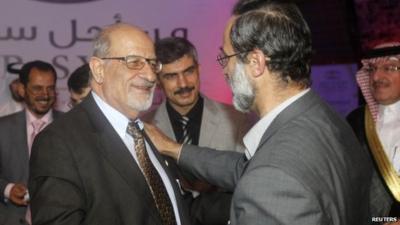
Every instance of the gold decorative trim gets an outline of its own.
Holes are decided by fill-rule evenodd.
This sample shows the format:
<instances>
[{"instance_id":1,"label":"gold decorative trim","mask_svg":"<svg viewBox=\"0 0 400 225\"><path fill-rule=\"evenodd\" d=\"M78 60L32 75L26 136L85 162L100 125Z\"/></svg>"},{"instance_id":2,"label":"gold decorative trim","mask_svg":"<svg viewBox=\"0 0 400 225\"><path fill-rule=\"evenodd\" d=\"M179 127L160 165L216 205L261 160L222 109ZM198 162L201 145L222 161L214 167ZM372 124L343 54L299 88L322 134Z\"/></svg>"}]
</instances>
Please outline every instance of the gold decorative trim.
<instances>
[{"instance_id":1,"label":"gold decorative trim","mask_svg":"<svg viewBox=\"0 0 400 225\"><path fill-rule=\"evenodd\" d=\"M375 123L369 110L368 107L365 107L365 124L366 134L369 146L374 157L375 161L382 176L392 194L397 201L400 202L400 178L386 154L381 143L376 131Z\"/></svg>"}]
</instances>

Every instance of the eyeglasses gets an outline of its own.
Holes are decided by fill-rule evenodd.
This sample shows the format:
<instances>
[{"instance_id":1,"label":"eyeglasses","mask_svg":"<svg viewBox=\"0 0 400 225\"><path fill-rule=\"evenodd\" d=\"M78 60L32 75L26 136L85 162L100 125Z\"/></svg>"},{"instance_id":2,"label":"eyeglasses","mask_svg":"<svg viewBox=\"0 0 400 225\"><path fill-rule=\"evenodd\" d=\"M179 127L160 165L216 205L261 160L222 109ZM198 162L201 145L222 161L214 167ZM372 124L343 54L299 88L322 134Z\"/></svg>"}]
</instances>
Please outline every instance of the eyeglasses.
<instances>
[{"instance_id":1,"label":"eyeglasses","mask_svg":"<svg viewBox=\"0 0 400 225\"><path fill-rule=\"evenodd\" d=\"M217 57L217 60L219 64L220 64L222 68L225 68L228 63L229 59L230 58L236 56L240 54L249 52L250 51L245 51L236 53L229 55L226 54L222 48L220 48L220 52Z\"/></svg>"},{"instance_id":2,"label":"eyeglasses","mask_svg":"<svg viewBox=\"0 0 400 225\"><path fill-rule=\"evenodd\" d=\"M44 93L46 93L50 96L56 95L55 94L55 86L46 87L38 86L29 86L25 89L30 93L36 96L40 95Z\"/></svg>"},{"instance_id":3,"label":"eyeglasses","mask_svg":"<svg viewBox=\"0 0 400 225\"><path fill-rule=\"evenodd\" d=\"M162 70L162 66L161 62L156 59L151 59L140 56L132 55L127 55L129 56L121 57L104 57L100 59L107 60L117 60L124 61L128 69L139 70L143 68L147 62L147 64L149 64L153 71L153 72L158 73Z\"/></svg>"},{"instance_id":4,"label":"eyeglasses","mask_svg":"<svg viewBox=\"0 0 400 225\"><path fill-rule=\"evenodd\" d=\"M388 65L378 66L370 65L369 65L364 68L364 71L371 75L372 74L373 74L380 70L386 73L394 73L400 71L400 66Z\"/></svg>"}]
</instances>

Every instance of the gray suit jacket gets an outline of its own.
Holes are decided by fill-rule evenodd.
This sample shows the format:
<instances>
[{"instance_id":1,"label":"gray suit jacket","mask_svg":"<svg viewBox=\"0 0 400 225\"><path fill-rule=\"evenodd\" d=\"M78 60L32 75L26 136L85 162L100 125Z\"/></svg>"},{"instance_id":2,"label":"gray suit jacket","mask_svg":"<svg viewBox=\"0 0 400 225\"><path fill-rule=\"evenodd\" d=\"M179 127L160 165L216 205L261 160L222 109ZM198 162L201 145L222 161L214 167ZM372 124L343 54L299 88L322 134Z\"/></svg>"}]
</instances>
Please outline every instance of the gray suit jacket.
<instances>
[{"instance_id":1,"label":"gray suit jacket","mask_svg":"<svg viewBox=\"0 0 400 225\"><path fill-rule=\"evenodd\" d=\"M214 151L210 149L187 145L184 146L180 156L179 165L193 174L210 182L234 191L230 216L231 224L240 225L292 224L301 225L351 225L368 224L370 220L368 206L368 194L372 169L370 161L360 146L347 123L335 113L314 93L310 91L285 109L274 120L263 136L254 156L248 161L243 154L228 152Z\"/></svg>"},{"instance_id":2,"label":"gray suit jacket","mask_svg":"<svg viewBox=\"0 0 400 225\"><path fill-rule=\"evenodd\" d=\"M8 183L22 183L26 185L28 184L29 158L26 129L26 111L25 110L0 118L0 225L7 224L5 225L23 224L27 207L19 207L5 200L4 191L5 188ZM52 111L55 118L61 113L57 111Z\"/></svg>"},{"instance_id":3,"label":"gray suit jacket","mask_svg":"<svg viewBox=\"0 0 400 225\"><path fill-rule=\"evenodd\" d=\"M210 147L219 150L227 150L243 152L244 148L242 141L243 137L251 126L251 123L246 115L235 110L233 107L213 101L204 96L204 106L200 131L199 146ZM166 102L164 101L158 108L143 115L143 120L152 123L162 130L166 135L175 140L174 132L166 108Z\"/></svg>"}]
</instances>

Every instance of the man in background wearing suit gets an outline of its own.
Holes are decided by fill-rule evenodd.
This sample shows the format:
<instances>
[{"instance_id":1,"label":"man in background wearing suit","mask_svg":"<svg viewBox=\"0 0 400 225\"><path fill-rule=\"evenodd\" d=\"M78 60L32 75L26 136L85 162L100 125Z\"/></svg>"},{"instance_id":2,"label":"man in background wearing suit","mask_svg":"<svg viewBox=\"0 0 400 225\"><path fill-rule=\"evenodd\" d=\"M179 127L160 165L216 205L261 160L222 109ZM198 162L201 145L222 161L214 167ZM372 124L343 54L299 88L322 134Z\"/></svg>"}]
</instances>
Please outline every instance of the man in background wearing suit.
<instances>
[{"instance_id":1,"label":"man in background wearing suit","mask_svg":"<svg viewBox=\"0 0 400 225\"><path fill-rule=\"evenodd\" d=\"M140 111L147 110L151 106L156 79L155 73L159 72L162 66L156 58L152 40L142 29L128 24L119 23L105 27L94 41L94 51L89 63L92 75L91 83L92 91L87 98L40 133L34 142L30 167L29 189L32 197L31 204L33 224L75 225L84 224L108 225L115 224L131 225L135 224L146 225L183 225L190 224L180 191L163 158L145 138L142 122L137 118Z\"/></svg>"},{"instance_id":2,"label":"man in background wearing suit","mask_svg":"<svg viewBox=\"0 0 400 225\"><path fill-rule=\"evenodd\" d=\"M25 106L25 110L0 118L0 224L13 225L22 224L26 223L25 218L29 197L27 188L28 178L29 158L32 142L37 133L51 122L60 113L56 111L52 110L56 97L55 91L57 78L55 69L48 63L41 61L33 61L25 64L19 72L20 80L19 92L24 100Z\"/></svg>"},{"instance_id":3,"label":"man in background wearing suit","mask_svg":"<svg viewBox=\"0 0 400 225\"><path fill-rule=\"evenodd\" d=\"M199 178L234 192L231 205L230 224L239 225L243 224L260 225L270 224L323 225L354 225L370 223L368 208L368 193L371 176L371 165L366 153L362 150L349 125L310 89L311 32L297 7L285 1L246 0L238 2L234 9L234 14L229 21L224 34L223 48L218 59L233 90L233 102L237 109L244 111L254 110L261 118L244 137L245 154L219 151L190 145L182 145L171 141L164 135L154 139L156 144L164 153L177 159L179 166ZM151 137L156 137L157 129L149 125L148 129Z\"/></svg>"},{"instance_id":4,"label":"man in background wearing suit","mask_svg":"<svg viewBox=\"0 0 400 225\"><path fill-rule=\"evenodd\" d=\"M243 152L244 147L242 143L242 138L250 126L245 114L236 111L233 107L213 101L205 96L200 94L200 71L197 52L193 44L184 38L174 37L170 37L159 40L155 45L157 58L164 65L158 76L158 82L166 96L166 100L156 109L144 115L144 119L158 126L166 135L180 143L185 143L222 150L228 149ZM194 199L191 198L192 194L187 195L189 201L191 201L191 216L195 224L204 224L211 225L226 224L229 218L229 209L231 197L231 193L227 193L220 191L206 183L191 179L182 179L181 176L180 183L188 189L195 190ZM175 164L174 160L170 159L170 163ZM203 192L198 196L196 195L200 192Z\"/></svg>"}]
</instances>

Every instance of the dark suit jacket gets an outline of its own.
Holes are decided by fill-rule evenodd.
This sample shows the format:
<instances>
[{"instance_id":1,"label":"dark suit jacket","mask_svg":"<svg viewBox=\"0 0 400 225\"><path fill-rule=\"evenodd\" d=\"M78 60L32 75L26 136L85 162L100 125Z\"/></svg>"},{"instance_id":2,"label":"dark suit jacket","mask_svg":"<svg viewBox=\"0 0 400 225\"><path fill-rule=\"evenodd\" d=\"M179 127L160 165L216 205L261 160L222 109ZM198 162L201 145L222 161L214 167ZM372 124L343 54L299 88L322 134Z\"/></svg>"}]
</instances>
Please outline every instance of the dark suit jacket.
<instances>
[{"instance_id":1,"label":"dark suit jacket","mask_svg":"<svg viewBox=\"0 0 400 225\"><path fill-rule=\"evenodd\" d=\"M4 198L4 189L8 183L21 183L27 185L28 181L29 156L28 149L26 129L26 111L25 110L0 118L0 225L7 224L5 225L23 224L27 207L22 207L16 206L10 202L6 202ZM56 118L62 113L54 110L52 115Z\"/></svg>"},{"instance_id":2,"label":"dark suit jacket","mask_svg":"<svg viewBox=\"0 0 400 225\"><path fill-rule=\"evenodd\" d=\"M290 105L277 116L263 135L255 155L248 161L243 154L217 151L208 149L185 145L180 156L179 165L200 178L206 179L210 182L234 191L230 216L231 224L236 225L248 224L255 225L276 224L317 225L352 225L367 224L371 220L368 209L368 193L372 169L370 162L360 146L350 127L342 118L331 110L314 92L310 91Z\"/></svg>"},{"instance_id":3,"label":"dark suit jacket","mask_svg":"<svg viewBox=\"0 0 400 225\"><path fill-rule=\"evenodd\" d=\"M370 202L371 212L372 216L379 217L388 216L390 209L391 205L394 201L394 199L387 187L380 173L376 164L374 162L374 168L371 187L370 194ZM365 150L369 154L371 159L374 159L370 148L368 142L366 135L365 126L365 106L361 106L353 111L347 116L347 120L351 126L362 146ZM400 216L399 214L395 216Z\"/></svg>"},{"instance_id":4,"label":"dark suit jacket","mask_svg":"<svg viewBox=\"0 0 400 225\"><path fill-rule=\"evenodd\" d=\"M37 137L33 145L30 166L30 176L29 189L31 193L31 205L33 224L39 224L76 225L80 224L95 225L161 225L161 220L148 186L140 169L124 144L95 102L91 95L69 112L45 129ZM170 179L174 189L183 225L188 224L187 209L183 204L175 180ZM162 157L154 151L170 178L171 177Z\"/></svg>"}]
</instances>

